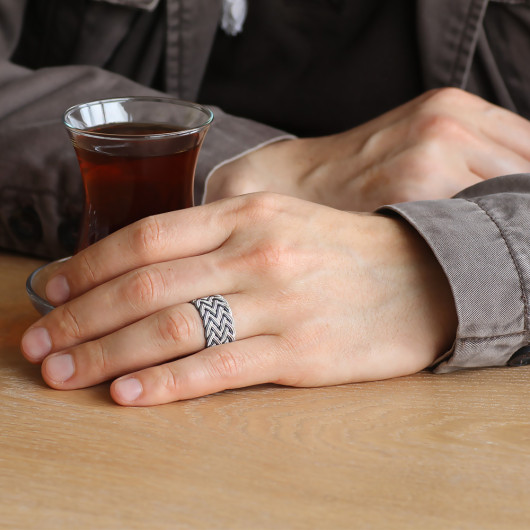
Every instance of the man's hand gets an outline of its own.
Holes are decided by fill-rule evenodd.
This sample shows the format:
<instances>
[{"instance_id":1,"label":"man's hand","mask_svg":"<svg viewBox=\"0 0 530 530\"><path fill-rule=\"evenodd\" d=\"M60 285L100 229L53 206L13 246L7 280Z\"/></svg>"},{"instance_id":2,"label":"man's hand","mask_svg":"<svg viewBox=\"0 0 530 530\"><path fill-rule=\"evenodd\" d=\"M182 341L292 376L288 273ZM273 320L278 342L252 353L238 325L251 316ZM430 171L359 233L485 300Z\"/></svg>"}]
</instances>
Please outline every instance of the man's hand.
<instances>
[{"instance_id":1,"label":"man's hand","mask_svg":"<svg viewBox=\"0 0 530 530\"><path fill-rule=\"evenodd\" d=\"M393 377L414 373L428 366L439 355L451 347L456 331L456 315L450 288L441 269L421 237L402 220L371 214L354 214L275 194L252 194L145 219L115 233L69 259L48 283L47 294L52 303L62 304L31 327L22 339L22 353L31 362L42 362L43 379L54 389L77 389L115 378L110 391L115 401L123 405L151 405L201 396L222 390L269 382L298 386L321 386ZM189 300L221 293L232 307L237 341L205 349L204 329L198 313Z\"/></svg>"},{"instance_id":2,"label":"man's hand","mask_svg":"<svg viewBox=\"0 0 530 530\"><path fill-rule=\"evenodd\" d=\"M381 205L417 200L447 198L483 179L513 173L530 171L530 122L513 113L489 103L478 97L454 88L429 91L412 101L352 130L326 137L283 141L271 144L221 167L211 176L207 187L206 202L256 191L270 191L290 195L345 210L372 211Z\"/></svg>"}]
</instances>

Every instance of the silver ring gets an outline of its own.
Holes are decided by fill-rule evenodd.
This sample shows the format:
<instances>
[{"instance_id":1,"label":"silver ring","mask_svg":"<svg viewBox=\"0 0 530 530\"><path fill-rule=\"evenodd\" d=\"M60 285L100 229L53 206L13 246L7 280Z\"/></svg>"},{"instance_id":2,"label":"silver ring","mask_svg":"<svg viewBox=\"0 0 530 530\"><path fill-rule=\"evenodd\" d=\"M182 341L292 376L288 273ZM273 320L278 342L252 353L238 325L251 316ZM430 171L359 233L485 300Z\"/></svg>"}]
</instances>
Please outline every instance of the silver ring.
<instances>
[{"instance_id":1,"label":"silver ring","mask_svg":"<svg viewBox=\"0 0 530 530\"><path fill-rule=\"evenodd\" d=\"M214 295L192 300L191 302L199 312L203 323L207 348L216 345L224 344L235 341L235 329L232 312L228 303L224 297L220 295Z\"/></svg>"}]
</instances>

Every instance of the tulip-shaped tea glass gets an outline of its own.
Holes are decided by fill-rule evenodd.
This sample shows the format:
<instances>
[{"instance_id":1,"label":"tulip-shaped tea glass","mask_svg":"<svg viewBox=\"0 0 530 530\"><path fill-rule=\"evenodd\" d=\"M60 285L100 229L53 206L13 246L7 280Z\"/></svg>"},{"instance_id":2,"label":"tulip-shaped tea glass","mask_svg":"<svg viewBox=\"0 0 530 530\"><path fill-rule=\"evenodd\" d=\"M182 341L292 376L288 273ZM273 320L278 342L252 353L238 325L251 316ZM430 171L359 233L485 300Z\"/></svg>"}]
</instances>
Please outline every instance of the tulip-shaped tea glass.
<instances>
[{"instance_id":1,"label":"tulip-shaped tea glass","mask_svg":"<svg viewBox=\"0 0 530 530\"><path fill-rule=\"evenodd\" d=\"M169 98L143 97L126 97L79 104L67 110L64 115L64 121L78 158L85 191L85 206L77 251L81 250L122 227L147 216L193 206L193 182L198 155L207 130L213 119L213 114L208 108L192 103Z\"/></svg>"}]
</instances>

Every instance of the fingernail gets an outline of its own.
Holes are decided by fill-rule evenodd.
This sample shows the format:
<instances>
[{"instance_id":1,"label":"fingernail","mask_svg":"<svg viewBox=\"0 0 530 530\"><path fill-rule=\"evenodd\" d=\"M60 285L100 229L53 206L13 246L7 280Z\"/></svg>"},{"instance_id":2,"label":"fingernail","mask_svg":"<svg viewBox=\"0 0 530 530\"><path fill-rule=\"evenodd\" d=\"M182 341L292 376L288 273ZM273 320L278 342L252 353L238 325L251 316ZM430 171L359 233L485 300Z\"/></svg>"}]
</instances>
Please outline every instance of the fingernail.
<instances>
[{"instance_id":1,"label":"fingernail","mask_svg":"<svg viewBox=\"0 0 530 530\"><path fill-rule=\"evenodd\" d=\"M57 275L50 280L46 285L45 290L47 299L54 304L59 304L63 303L69 299L70 295L70 289L66 277L62 275Z\"/></svg>"},{"instance_id":2,"label":"fingernail","mask_svg":"<svg viewBox=\"0 0 530 530\"><path fill-rule=\"evenodd\" d=\"M47 330L41 326L36 328L33 328L26 332L21 341L21 348L28 358L33 361L40 361L47 355L50 353L52 346L51 338Z\"/></svg>"},{"instance_id":3,"label":"fingernail","mask_svg":"<svg viewBox=\"0 0 530 530\"><path fill-rule=\"evenodd\" d=\"M69 354L62 354L56 356L50 357L45 364L45 369L48 376L52 381L60 383L64 382L71 378L75 371L75 368L72 356Z\"/></svg>"},{"instance_id":4,"label":"fingernail","mask_svg":"<svg viewBox=\"0 0 530 530\"><path fill-rule=\"evenodd\" d=\"M135 400L139 397L143 390L142 385L138 379L132 378L125 379L116 381L114 390L120 399L127 402L131 402Z\"/></svg>"}]
</instances>

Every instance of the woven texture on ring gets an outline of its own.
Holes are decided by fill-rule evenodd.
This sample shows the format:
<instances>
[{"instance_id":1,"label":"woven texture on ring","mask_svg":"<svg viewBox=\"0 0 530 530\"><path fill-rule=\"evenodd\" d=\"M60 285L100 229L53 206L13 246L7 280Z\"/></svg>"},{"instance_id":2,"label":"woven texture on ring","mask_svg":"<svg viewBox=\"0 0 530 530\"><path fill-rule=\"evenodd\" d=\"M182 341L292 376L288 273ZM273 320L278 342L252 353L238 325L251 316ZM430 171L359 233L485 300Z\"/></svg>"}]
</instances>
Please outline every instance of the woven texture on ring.
<instances>
[{"instance_id":1,"label":"woven texture on ring","mask_svg":"<svg viewBox=\"0 0 530 530\"><path fill-rule=\"evenodd\" d=\"M206 297L190 301L197 309L203 322L206 345L207 348L215 345L225 344L235 340L235 328L232 313L229 304L222 295L213 295Z\"/></svg>"}]
</instances>

